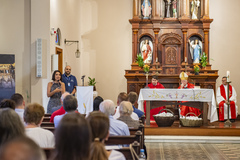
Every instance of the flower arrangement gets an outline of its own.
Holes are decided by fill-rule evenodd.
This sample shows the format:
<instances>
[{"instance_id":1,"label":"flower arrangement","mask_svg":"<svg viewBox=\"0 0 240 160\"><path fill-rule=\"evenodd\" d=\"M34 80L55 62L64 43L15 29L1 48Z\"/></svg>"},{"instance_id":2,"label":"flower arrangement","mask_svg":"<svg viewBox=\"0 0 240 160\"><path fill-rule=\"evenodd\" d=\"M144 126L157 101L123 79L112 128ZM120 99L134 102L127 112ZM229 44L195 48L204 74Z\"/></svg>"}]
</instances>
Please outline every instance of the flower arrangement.
<instances>
[{"instance_id":1,"label":"flower arrangement","mask_svg":"<svg viewBox=\"0 0 240 160\"><path fill-rule=\"evenodd\" d=\"M144 65L143 59L141 53L140 53L137 55L136 64L137 62L139 67L143 67Z\"/></svg>"},{"instance_id":2,"label":"flower arrangement","mask_svg":"<svg viewBox=\"0 0 240 160\"><path fill-rule=\"evenodd\" d=\"M150 66L146 64L143 66L143 69L146 74L147 73L149 72Z\"/></svg>"},{"instance_id":3,"label":"flower arrangement","mask_svg":"<svg viewBox=\"0 0 240 160\"><path fill-rule=\"evenodd\" d=\"M199 73L200 69L198 65L195 65L194 67L194 71L195 73Z\"/></svg>"},{"instance_id":4,"label":"flower arrangement","mask_svg":"<svg viewBox=\"0 0 240 160\"><path fill-rule=\"evenodd\" d=\"M207 57L204 51L201 57L200 56L201 61L199 62L201 62L201 66L204 67L206 67L207 63Z\"/></svg>"}]
</instances>

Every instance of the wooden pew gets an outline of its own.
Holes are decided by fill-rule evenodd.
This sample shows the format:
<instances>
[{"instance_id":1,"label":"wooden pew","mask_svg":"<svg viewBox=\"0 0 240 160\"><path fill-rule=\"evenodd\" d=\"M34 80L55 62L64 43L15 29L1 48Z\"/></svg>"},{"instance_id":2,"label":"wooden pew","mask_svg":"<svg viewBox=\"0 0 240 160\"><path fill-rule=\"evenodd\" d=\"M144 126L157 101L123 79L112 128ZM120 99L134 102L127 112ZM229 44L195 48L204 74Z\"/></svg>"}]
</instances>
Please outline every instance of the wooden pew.
<instances>
[{"instance_id":1,"label":"wooden pew","mask_svg":"<svg viewBox=\"0 0 240 160\"><path fill-rule=\"evenodd\" d=\"M120 152L125 156L126 160L133 160L132 155L130 149L130 147L124 147L120 149L118 149L116 150ZM47 159L49 159L51 155L52 151L53 153L54 148L42 148L45 154ZM132 142L133 149L136 151L140 150L140 146L138 142L134 142L133 144ZM138 152L137 155L139 154ZM137 158L136 156L135 159Z\"/></svg>"},{"instance_id":2,"label":"wooden pew","mask_svg":"<svg viewBox=\"0 0 240 160\"><path fill-rule=\"evenodd\" d=\"M125 144L129 145L134 143L139 145L139 147L137 147L135 151L137 154L138 156L140 152L140 146L141 148L140 144L143 142L141 142L141 138L142 134L141 131L138 131L134 134L136 135L124 136L109 136L107 141L105 141L105 144L108 145L127 145Z\"/></svg>"},{"instance_id":3,"label":"wooden pew","mask_svg":"<svg viewBox=\"0 0 240 160\"><path fill-rule=\"evenodd\" d=\"M44 117L43 120L43 122L50 122L50 117Z\"/></svg>"},{"instance_id":4,"label":"wooden pew","mask_svg":"<svg viewBox=\"0 0 240 160\"><path fill-rule=\"evenodd\" d=\"M47 127L54 127L54 123L48 122L42 122L41 126L42 128Z\"/></svg>"},{"instance_id":5,"label":"wooden pew","mask_svg":"<svg viewBox=\"0 0 240 160\"><path fill-rule=\"evenodd\" d=\"M140 142L139 142L140 144L140 148L143 149L143 146L145 142L143 141L145 140L144 137L144 126L141 122L139 128L129 128L130 134L130 135L134 135L137 131L141 131L142 134L140 138Z\"/></svg>"}]
</instances>

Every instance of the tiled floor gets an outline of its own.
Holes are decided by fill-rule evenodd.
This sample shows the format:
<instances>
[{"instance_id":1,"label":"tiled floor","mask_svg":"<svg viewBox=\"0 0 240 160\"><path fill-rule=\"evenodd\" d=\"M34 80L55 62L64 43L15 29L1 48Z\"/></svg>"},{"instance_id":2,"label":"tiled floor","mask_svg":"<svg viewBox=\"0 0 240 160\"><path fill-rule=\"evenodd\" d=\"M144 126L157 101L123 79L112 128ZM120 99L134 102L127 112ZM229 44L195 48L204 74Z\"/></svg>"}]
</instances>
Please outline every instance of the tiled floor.
<instances>
[{"instance_id":1,"label":"tiled floor","mask_svg":"<svg viewBox=\"0 0 240 160\"><path fill-rule=\"evenodd\" d=\"M220 144L198 143L177 143L173 142L165 143L158 143L148 142L144 144L146 144L148 156L148 160L203 160L240 160L240 144L234 144L228 143Z\"/></svg>"}]
</instances>

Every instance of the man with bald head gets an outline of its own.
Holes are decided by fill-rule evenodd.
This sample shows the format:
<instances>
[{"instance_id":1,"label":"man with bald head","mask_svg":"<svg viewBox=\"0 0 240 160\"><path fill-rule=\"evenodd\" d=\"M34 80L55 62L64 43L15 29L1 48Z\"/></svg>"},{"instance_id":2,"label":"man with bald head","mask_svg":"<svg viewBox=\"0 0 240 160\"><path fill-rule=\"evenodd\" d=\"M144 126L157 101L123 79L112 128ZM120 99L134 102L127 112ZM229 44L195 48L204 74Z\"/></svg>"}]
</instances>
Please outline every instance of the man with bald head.
<instances>
[{"instance_id":1,"label":"man with bald head","mask_svg":"<svg viewBox=\"0 0 240 160\"><path fill-rule=\"evenodd\" d=\"M65 70L65 72L62 76L62 82L66 83L65 84L65 87L66 91L73 95L75 95L76 92L77 80L75 76L71 75L71 68L68 64L65 68L64 72Z\"/></svg>"}]
</instances>

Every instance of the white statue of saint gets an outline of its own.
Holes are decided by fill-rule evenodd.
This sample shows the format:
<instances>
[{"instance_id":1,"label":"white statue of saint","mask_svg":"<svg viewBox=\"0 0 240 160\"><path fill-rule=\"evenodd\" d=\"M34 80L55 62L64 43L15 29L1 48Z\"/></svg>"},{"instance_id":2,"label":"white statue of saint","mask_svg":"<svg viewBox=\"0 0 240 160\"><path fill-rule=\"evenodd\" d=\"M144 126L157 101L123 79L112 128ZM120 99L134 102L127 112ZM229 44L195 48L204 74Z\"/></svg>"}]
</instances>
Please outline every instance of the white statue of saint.
<instances>
[{"instance_id":1,"label":"white statue of saint","mask_svg":"<svg viewBox=\"0 0 240 160\"><path fill-rule=\"evenodd\" d=\"M198 16L197 18L198 14L198 9L200 6L200 0L193 0L191 3L191 9L192 19L198 19Z\"/></svg>"},{"instance_id":2,"label":"white statue of saint","mask_svg":"<svg viewBox=\"0 0 240 160\"><path fill-rule=\"evenodd\" d=\"M151 5L149 1L150 0L144 0L142 6L142 13L144 17L142 18L147 19L149 18L151 14L151 8L152 10Z\"/></svg>"},{"instance_id":3,"label":"white statue of saint","mask_svg":"<svg viewBox=\"0 0 240 160\"><path fill-rule=\"evenodd\" d=\"M201 63L200 62L200 57L202 53L202 42L200 40L196 39L192 41L189 40L190 48L190 50L191 56L193 60L193 64Z\"/></svg>"}]
</instances>

